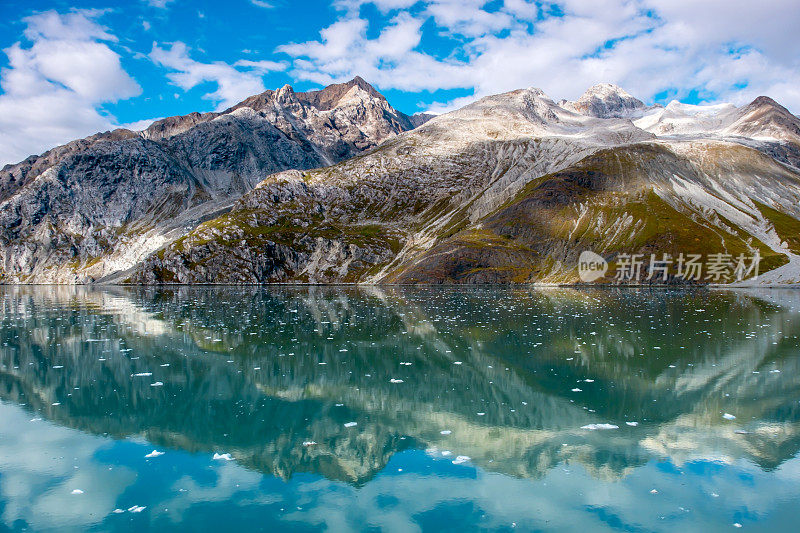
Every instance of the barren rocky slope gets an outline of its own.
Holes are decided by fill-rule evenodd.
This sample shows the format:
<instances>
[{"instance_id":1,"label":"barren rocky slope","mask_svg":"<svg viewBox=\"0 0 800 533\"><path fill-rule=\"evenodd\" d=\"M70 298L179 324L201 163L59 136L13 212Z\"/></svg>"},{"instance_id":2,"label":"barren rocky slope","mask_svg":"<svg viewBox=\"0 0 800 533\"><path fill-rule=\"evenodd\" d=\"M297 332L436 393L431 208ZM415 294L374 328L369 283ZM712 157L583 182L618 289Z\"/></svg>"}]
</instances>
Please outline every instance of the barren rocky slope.
<instances>
[{"instance_id":1,"label":"barren rocky slope","mask_svg":"<svg viewBox=\"0 0 800 533\"><path fill-rule=\"evenodd\" d=\"M388 141L372 151L322 170L281 172L266 179L224 215L201 224L190 233L147 259L125 280L136 283L258 283L283 281L396 283L577 282L578 255L586 249L598 252L615 266L618 254L730 254L762 257L760 283L779 284L800 282L800 171L797 166L799 120L769 98L759 98L747 107L717 106L710 109L680 104L649 108L620 89L606 84L591 89L579 101L557 103L535 88L488 97ZM700 283L733 281L702 277ZM667 281L677 281L672 271Z\"/></svg>"},{"instance_id":2,"label":"barren rocky slope","mask_svg":"<svg viewBox=\"0 0 800 533\"><path fill-rule=\"evenodd\" d=\"M0 178L0 273L5 282L88 282L127 269L203 221L219 214L266 176L289 168L306 169L328 165L355 155L423 121L425 117L409 117L393 109L387 100L359 77L349 82L306 93L295 93L290 86L253 96L224 112L186 115L159 120L143 131L115 130L79 140L2 169Z\"/></svg>"},{"instance_id":3,"label":"barren rocky slope","mask_svg":"<svg viewBox=\"0 0 800 533\"><path fill-rule=\"evenodd\" d=\"M254 283L289 282L434 283L578 282L578 255L589 249L610 262L610 283L621 254L724 255L732 261L758 253L762 259L757 284L800 283L800 120L773 100L761 96L745 107L673 104L649 107L613 84L593 86L576 102L556 102L535 88L491 96L439 117L408 117L394 110L371 86L358 79L311 93L295 93L288 87L252 97L222 114L191 115L161 121L140 134L120 131L77 142L2 172L0 221L5 228L0 247L5 282ZM703 274L697 283L735 281L730 268L723 278ZM666 281L681 282L674 264Z\"/></svg>"}]
</instances>

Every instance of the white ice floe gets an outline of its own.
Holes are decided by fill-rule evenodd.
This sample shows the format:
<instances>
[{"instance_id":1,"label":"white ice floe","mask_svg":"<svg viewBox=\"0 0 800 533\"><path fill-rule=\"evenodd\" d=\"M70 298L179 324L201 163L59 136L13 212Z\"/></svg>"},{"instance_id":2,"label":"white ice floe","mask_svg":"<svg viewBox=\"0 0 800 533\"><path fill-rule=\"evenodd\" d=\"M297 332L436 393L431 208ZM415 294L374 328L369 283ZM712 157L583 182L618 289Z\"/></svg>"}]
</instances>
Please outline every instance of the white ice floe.
<instances>
[{"instance_id":1,"label":"white ice floe","mask_svg":"<svg viewBox=\"0 0 800 533\"><path fill-rule=\"evenodd\" d=\"M634 427L638 426L638 422L626 422L626 425Z\"/></svg>"},{"instance_id":2,"label":"white ice floe","mask_svg":"<svg viewBox=\"0 0 800 533\"><path fill-rule=\"evenodd\" d=\"M728 420L732 420L736 419L736 416L733 415L728 413L724 413L723 416L724 419Z\"/></svg>"},{"instance_id":3,"label":"white ice floe","mask_svg":"<svg viewBox=\"0 0 800 533\"><path fill-rule=\"evenodd\" d=\"M224 453L222 454L218 453L214 453L213 458L213 460L219 460L232 461L234 460L230 453Z\"/></svg>"},{"instance_id":4,"label":"white ice floe","mask_svg":"<svg viewBox=\"0 0 800 533\"><path fill-rule=\"evenodd\" d=\"M164 385L164 383L160 381L158 381L153 383L149 386L154 387L159 387Z\"/></svg>"},{"instance_id":5,"label":"white ice floe","mask_svg":"<svg viewBox=\"0 0 800 533\"><path fill-rule=\"evenodd\" d=\"M357 426L357 422L348 422L344 424L344 427L350 428L348 427L353 427Z\"/></svg>"},{"instance_id":6,"label":"white ice floe","mask_svg":"<svg viewBox=\"0 0 800 533\"><path fill-rule=\"evenodd\" d=\"M617 429L620 427L614 424L606 423L595 423L582 426L581 429L592 430L608 430Z\"/></svg>"},{"instance_id":7,"label":"white ice floe","mask_svg":"<svg viewBox=\"0 0 800 533\"><path fill-rule=\"evenodd\" d=\"M76 489L72 490L71 494L75 495L79 495L84 494L84 491L80 489Z\"/></svg>"},{"instance_id":8,"label":"white ice floe","mask_svg":"<svg viewBox=\"0 0 800 533\"><path fill-rule=\"evenodd\" d=\"M463 455L459 455L451 462L454 464L461 464L470 461L471 457Z\"/></svg>"},{"instance_id":9,"label":"white ice floe","mask_svg":"<svg viewBox=\"0 0 800 533\"><path fill-rule=\"evenodd\" d=\"M141 373L137 373L131 375L134 377L147 377L152 376L152 373L150 372L143 372Z\"/></svg>"},{"instance_id":10,"label":"white ice floe","mask_svg":"<svg viewBox=\"0 0 800 533\"><path fill-rule=\"evenodd\" d=\"M145 454L145 458L151 458L160 457L158 456L164 455L165 452L157 451L158 450L154 450L146 455Z\"/></svg>"},{"instance_id":11,"label":"white ice floe","mask_svg":"<svg viewBox=\"0 0 800 533\"><path fill-rule=\"evenodd\" d=\"M441 433L439 434L444 435L448 435L452 433L451 430L443 430L439 432Z\"/></svg>"},{"instance_id":12,"label":"white ice floe","mask_svg":"<svg viewBox=\"0 0 800 533\"><path fill-rule=\"evenodd\" d=\"M398 379L392 378L391 380L390 378L390 383L402 383L405 382L401 379Z\"/></svg>"},{"instance_id":13,"label":"white ice floe","mask_svg":"<svg viewBox=\"0 0 800 533\"><path fill-rule=\"evenodd\" d=\"M574 388L570 390L573 392L582 392L582 389L578 388Z\"/></svg>"},{"instance_id":14,"label":"white ice floe","mask_svg":"<svg viewBox=\"0 0 800 533\"><path fill-rule=\"evenodd\" d=\"M302 445L307 447L308 446L312 446L318 444L314 441L304 441L302 444Z\"/></svg>"},{"instance_id":15,"label":"white ice floe","mask_svg":"<svg viewBox=\"0 0 800 533\"><path fill-rule=\"evenodd\" d=\"M146 506L133 506L129 508L128 507L128 512L135 513L139 513L146 509Z\"/></svg>"}]
</instances>

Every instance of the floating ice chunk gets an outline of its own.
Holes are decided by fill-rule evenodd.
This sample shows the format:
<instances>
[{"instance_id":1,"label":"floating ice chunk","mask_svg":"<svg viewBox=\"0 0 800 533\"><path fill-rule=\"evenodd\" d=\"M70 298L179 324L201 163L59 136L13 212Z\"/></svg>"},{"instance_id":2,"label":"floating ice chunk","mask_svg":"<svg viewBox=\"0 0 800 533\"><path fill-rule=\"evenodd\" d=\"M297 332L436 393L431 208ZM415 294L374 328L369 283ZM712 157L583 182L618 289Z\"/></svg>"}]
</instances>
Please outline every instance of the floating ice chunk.
<instances>
[{"instance_id":1,"label":"floating ice chunk","mask_svg":"<svg viewBox=\"0 0 800 533\"><path fill-rule=\"evenodd\" d=\"M221 460L230 461L234 460L230 453L226 453L222 454L218 453L214 453L213 458L213 460Z\"/></svg>"},{"instance_id":2,"label":"floating ice chunk","mask_svg":"<svg viewBox=\"0 0 800 533\"><path fill-rule=\"evenodd\" d=\"M736 419L736 416L733 415L728 413L724 413L723 416L724 419L728 420L732 420Z\"/></svg>"},{"instance_id":3,"label":"floating ice chunk","mask_svg":"<svg viewBox=\"0 0 800 533\"><path fill-rule=\"evenodd\" d=\"M626 425L634 427L638 426L638 422L626 422Z\"/></svg>"},{"instance_id":4,"label":"floating ice chunk","mask_svg":"<svg viewBox=\"0 0 800 533\"><path fill-rule=\"evenodd\" d=\"M741 528L742 526L742 524L737 522L738 523L734 523L733 526L737 528Z\"/></svg>"},{"instance_id":5,"label":"floating ice chunk","mask_svg":"<svg viewBox=\"0 0 800 533\"><path fill-rule=\"evenodd\" d=\"M357 426L357 422L348 422L344 424L344 427L350 428L348 427L353 427Z\"/></svg>"},{"instance_id":6,"label":"floating ice chunk","mask_svg":"<svg viewBox=\"0 0 800 533\"><path fill-rule=\"evenodd\" d=\"M484 416L485 414L485 412L478 412L477 415L480 416Z\"/></svg>"},{"instance_id":7,"label":"floating ice chunk","mask_svg":"<svg viewBox=\"0 0 800 533\"><path fill-rule=\"evenodd\" d=\"M164 383L160 381L158 381L153 383L149 386L154 387L159 387L164 385Z\"/></svg>"},{"instance_id":8,"label":"floating ice chunk","mask_svg":"<svg viewBox=\"0 0 800 533\"><path fill-rule=\"evenodd\" d=\"M584 379L583 381L587 383L592 383L596 380L592 379Z\"/></svg>"},{"instance_id":9,"label":"floating ice chunk","mask_svg":"<svg viewBox=\"0 0 800 533\"><path fill-rule=\"evenodd\" d=\"M115 514L122 514L126 511L125 510L118 508L117 508L112 511Z\"/></svg>"},{"instance_id":10,"label":"floating ice chunk","mask_svg":"<svg viewBox=\"0 0 800 533\"><path fill-rule=\"evenodd\" d=\"M570 390L573 392L582 392L582 389L578 388L574 388Z\"/></svg>"},{"instance_id":11,"label":"floating ice chunk","mask_svg":"<svg viewBox=\"0 0 800 533\"><path fill-rule=\"evenodd\" d=\"M608 430L617 429L620 427L614 424L606 423L597 423L593 424L589 424L581 427L581 429L592 430Z\"/></svg>"},{"instance_id":12,"label":"floating ice chunk","mask_svg":"<svg viewBox=\"0 0 800 533\"><path fill-rule=\"evenodd\" d=\"M51 368L55 369L62 369L65 367L62 365L56 365Z\"/></svg>"},{"instance_id":13,"label":"floating ice chunk","mask_svg":"<svg viewBox=\"0 0 800 533\"><path fill-rule=\"evenodd\" d=\"M145 372L141 373L137 373L131 375L134 377L147 377L152 376L152 373L150 372Z\"/></svg>"},{"instance_id":14,"label":"floating ice chunk","mask_svg":"<svg viewBox=\"0 0 800 533\"><path fill-rule=\"evenodd\" d=\"M164 455L165 452L157 451L158 450L154 450L146 455L145 454L145 458L151 458L160 457L158 456Z\"/></svg>"},{"instance_id":15,"label":"floating ice chunk","mask_svg":"<svg viewBox=\"0 0 800 533\"><path fill-rule=\"evenodd\" d=\"M452 452L448 450L443 450L441 453L442 456L448 456L452 455Z\"/></svg>"},{"instance_id":16,"label":"floating ice chunk","mask_svg":"<svg viewBox=\"0 0 800 533\"><path fill-rule=\"evenodd\" d=\"M305 441L301 444L304 446L312 446L318 444L314 441Z\"/></svg>"},{"instance_id":17,"label":"floating ice chunk","mask_svg":"<svg viewBox=\"0 0 800 533\"><path fill-rule=\"evenodd\" d=\"M463 455L459 455L451 462L454 464L461 464L470 461L471 457Z\"/></svg>"},{"instance_id":18,"label":"floating ice chunk","mask_svg":"<svg viewBox=\"0 0 800 533\"><path fill-rule=\"evenodd\" d=\"M128 507L128 512L135 513L139 513L146 509L146 506L133 506L129 508Z\"/></svg>"},{"instance_id":19,"label":"floating ice chunk","mask_svg":"<svg viewBox=\"0 0 800 533\"><path fill-rule=\"evenodd\" d=\"M80 489L75 489L70 493L74 495L79 495L84 494L84 491Z\"/></svg>"},{"instance_id":20,"label":"floating ice chunk","mask_svg":"<svg viewBox=\"0 0 800 533\"><path fill-rule=\"evenodd\" d=\"M460 361L456 361L452 363L455 365L460 365L463 363Z\"/></svg>"},{"instance_id":21,"label":"floating ice chunk","mask_svg":"<svg viewBox=\"0 0 800 533\"><path fill-rule=\"evenodd\" d=\"M405 382L401 379L396 379L392 378L391 380L390 378L390 383L402 383Z\"/></svg>"},{"instance_id":22,"label":"floating ice chunk","mask_svg":"<svg viewBox=\"0 0 800 533\"><path fill-rule=\"evenodd\" d=\"M413 364L410 362L401 362L400 365L406 366L410 366Z\"/></svg>"},{"instance_id":23,"label":"floating ice chunk","mask_svg":"<svg viewBox=\"0 0 800 533\"><path fill-rule=\"evenodd\" d=\"M441 433L439 434L444 435L449 435L453 432L450 430L443 430L439 432Z\"/></svg>"},{"instance_id":24,"label":"floating ice chunk","mask_svg":"<svg viewBox=\"0 0 800 533\"><path fill-rule=\"evenodd\" d=\"M658 490L654 488L649 492L652 494L657 494L658 492Z\"/></svg>"}]
</instances>

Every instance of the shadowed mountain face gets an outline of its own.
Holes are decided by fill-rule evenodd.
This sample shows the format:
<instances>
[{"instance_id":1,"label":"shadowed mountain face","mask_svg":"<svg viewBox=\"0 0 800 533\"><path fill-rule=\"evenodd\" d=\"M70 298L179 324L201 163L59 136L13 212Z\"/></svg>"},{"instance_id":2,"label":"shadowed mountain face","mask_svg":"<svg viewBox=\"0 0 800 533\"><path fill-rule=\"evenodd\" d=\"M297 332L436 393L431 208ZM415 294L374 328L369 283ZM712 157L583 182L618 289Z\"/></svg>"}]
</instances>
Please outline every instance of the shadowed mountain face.
<instances>
[{"instance_id":1,"label":"shadowed mountain face","mask_svg":"<svg viewBox=\"0 0 800 533\"><path fill-rule=\"evenodd\" d=\"M768 472L796 455L800 446L800 339L800 300L795 292L743 293L670 291L650 292L484 289L466 290L226 289L126 290L104 291L20 288L3 290L0 359L0 397L56 424L114 438L141 438L166 449L209 453L225 450L246 468L286 478L302 471L361 485L382 471L396 453L409 449L426 450L431 457L466 456L480 468L522 478L539 478L564 461L579 464L598 479L618 479L656 459L680 464L697 460L752 461ZM611 424L619 429L591 431L592 424Z\"/></svg>"}]
</instances>

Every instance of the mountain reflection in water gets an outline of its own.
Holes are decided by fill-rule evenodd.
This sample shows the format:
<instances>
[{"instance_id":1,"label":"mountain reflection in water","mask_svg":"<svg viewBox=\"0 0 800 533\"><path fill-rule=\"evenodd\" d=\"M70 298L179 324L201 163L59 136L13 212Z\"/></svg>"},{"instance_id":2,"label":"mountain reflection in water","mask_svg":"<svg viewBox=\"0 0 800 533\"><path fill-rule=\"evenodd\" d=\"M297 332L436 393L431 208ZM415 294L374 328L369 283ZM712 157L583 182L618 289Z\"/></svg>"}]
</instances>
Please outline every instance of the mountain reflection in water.
<instances>
[{"instance_id":1,"label":"mountain reflection in water","mask_svg":"<svg viewBox=\"0 0 800 533\"><path fill-rule=\"evenodd\" d=\"M0 436L23 431L38 418L97 437L143 441L160 450L208 454L224 451L249 471L291 480L301 472L362 488L382 472L395 455L420 449L429 457L469 464L485 472L538 481L560 466L579 465L592 478L613 484L656 460L679 466L702 460L725 465L744 461L769 474L797 455L800 444L800 291L587 290L512 288L189 288L140 289L126 288L3 287L0 358L0 400L28 411L26 420L0 422ZM0 517L12 499L3 488L5 463L0 458ZM796 498L800 479L793 479Z\"/></svg>"}]
</instances>

